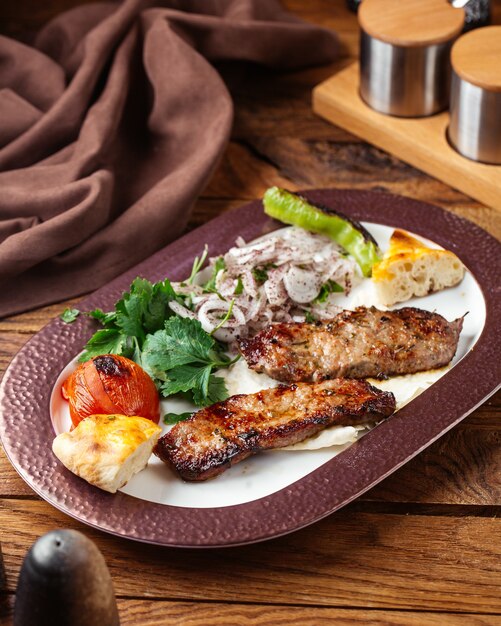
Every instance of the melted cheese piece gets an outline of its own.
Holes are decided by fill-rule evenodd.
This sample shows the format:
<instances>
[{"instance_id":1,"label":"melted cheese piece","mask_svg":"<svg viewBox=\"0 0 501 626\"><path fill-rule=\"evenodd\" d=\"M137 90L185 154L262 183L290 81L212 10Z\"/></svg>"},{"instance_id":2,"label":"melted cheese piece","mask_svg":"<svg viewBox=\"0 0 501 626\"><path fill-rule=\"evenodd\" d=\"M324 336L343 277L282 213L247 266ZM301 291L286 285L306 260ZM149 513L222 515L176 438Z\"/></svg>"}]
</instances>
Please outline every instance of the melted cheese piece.
<instances>
[{"instance_id":1,"label":"melted cheese piece","mask_svg":"<svg viewBox=\"0 0 501 626\"><path fill-rule=\"evenodd\" d=\"M113 493L126 484L133 475L143 469L147 464L153 448L161 432L161 428L150 420L138 416L110 415L92 415L82 420L74 430L59 435L55 438L52 449L57 458L71 471L88 482L106 491Z\"/></svg>"},{"instance_id":2,"label":"melted cheese piece","mask_svg":"<svg viewBox=\"0 0 501 626\"><path fill-rule=\"evenodd\" d=\"M400 230L395 230L390 240L390 245L381 262L374 266L372 272L372 279L376 287L380 302L386 306L405 301L415 296L422 296L458 284L464 276L464 266L456 255L450 251L430 248L404 231Z\"/></svg>"}]
</instances>

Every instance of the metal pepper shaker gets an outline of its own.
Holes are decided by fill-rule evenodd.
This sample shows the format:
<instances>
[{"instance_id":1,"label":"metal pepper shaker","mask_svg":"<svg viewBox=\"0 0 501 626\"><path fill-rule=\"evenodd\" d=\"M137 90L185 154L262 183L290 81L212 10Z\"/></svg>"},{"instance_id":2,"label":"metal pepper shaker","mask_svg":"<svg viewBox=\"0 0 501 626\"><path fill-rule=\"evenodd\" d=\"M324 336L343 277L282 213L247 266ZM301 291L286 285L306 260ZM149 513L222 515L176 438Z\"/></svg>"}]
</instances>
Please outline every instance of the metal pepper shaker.
<instances>
[{"instance_id":1,"label":"metal pepper shaker","mask_svg":"<svg viewBox=\"0 0 501 626\"><path fill-rule=\"evenodd\" d=\"M400 2L393 0L364 0L358 14L361 31L360 66L360 96L370 107L382 113L396 116L409 117L428 116L447 108L449 100L451 70L450 65L450 50L453 42L461 33L464 22L464 10L454 8L443 0L407 0Z\"/></svg>"},{"instance_id":2,"label":"metal pepper shaker","mask_svg":"<svg viewBox=\"0 0 501 626\"><path fill-rule=\"evenodd\" d=\"M483 29L465 33L453 46L451 56L453 72L450 114L450 123L448 131L449 140L453 147L464 156L472 160L501 165L501 26L489 26Z\"/></svg>"}]
</instances>

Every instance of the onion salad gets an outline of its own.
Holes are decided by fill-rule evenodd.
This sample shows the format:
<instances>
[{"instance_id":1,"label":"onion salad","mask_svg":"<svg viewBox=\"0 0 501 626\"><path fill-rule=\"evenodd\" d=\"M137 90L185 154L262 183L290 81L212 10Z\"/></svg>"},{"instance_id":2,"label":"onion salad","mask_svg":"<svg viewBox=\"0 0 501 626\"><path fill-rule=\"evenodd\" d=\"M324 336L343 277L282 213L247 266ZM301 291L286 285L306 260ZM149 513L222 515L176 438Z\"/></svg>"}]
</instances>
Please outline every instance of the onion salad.
<instances>
[{"instance_id":1,"label":"onion salad","mask_svg":"<svg viewBox=\"0 0 501 626\"><path fill-rule=\"evenodd\" d=\"M235 246L222 256L211 258L207 268L201 269L207 258L207 247L201 258L196 258L190 279L180 283L173 283L173 287L180 298L169 303L170 308L179 316L197 319L205 331L211 334L218 340L229 344L230 349L238 339L251 336L272 322L311 322L331 318L342 309L336 302L338 293L348 294L363 278L357 263L335 242L325 235L317 234L293 226L279 230L252 243L246 243L241 237L237 239Z\"/></svg>"}]
</instances>

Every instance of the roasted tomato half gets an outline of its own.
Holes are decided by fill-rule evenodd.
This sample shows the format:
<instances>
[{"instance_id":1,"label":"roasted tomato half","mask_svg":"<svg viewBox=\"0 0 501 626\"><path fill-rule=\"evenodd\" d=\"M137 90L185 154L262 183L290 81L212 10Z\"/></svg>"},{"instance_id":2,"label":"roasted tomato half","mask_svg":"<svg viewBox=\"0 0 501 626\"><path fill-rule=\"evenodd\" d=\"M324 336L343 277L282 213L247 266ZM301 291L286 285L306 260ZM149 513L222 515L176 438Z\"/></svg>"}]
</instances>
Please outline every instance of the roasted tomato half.
<instances>
[{"instance_id":1,"label":"roasted tomato half","mask_svg":"<svg viewBox=\"0 0 501 626\"><path fill-rule=\"evenodd\" d=\"M69 402L70 414L74 427L84 418L94 414L121 414L129 416L140 416L158 423L160 416L159 396L154 383L150 377L141 367L131 360L121 356L110 354L95 357L79 366L62 385L62 394Z\"/></svg>"}]
</instances>

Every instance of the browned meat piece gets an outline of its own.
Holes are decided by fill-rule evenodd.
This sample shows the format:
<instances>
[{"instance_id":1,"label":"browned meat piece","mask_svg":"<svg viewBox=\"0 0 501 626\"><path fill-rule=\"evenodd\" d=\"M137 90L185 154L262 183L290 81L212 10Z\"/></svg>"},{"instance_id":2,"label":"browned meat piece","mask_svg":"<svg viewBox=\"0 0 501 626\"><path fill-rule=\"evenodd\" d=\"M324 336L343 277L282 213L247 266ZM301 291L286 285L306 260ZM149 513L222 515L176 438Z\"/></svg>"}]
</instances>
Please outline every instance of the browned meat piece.
<instances>
[{"instance_id":1,"label":"browned meat piece","mask_svg":"<svg viewBox=\"0 0 501 626\"><path fill-rule=\"evenodd\" d=\"M269 326L251 339L240 341L240 349L250 368L283 382L316 381L337 377L358 378L374 377L381 378L393 375L408 374L444 366L450 362L455 354L464 318L449 322L438 314L410 307L391 311L381 311L375 308L358 307L355 311L344 310L331 320L314 323L280 323Z\"/></svg>"},{"instance_id":2,"label":"browned meat piece","mask_svg":"<svg viewBox=\"0 0 501 626\"><path fill-rule=\"evenodd\" d=\"M262 450L282 447L304 440L328 426L365 424L386 418L395 411L395 400L393 394L379 390L364 381L337 379L315 384L303 383L275 388L248 395L237 395L199 411L186 421L179 423L158 441L154 453L178 472L183 479L191 481L205 480L221 473L232 465Z\"/></svg>"}]
</instances>

